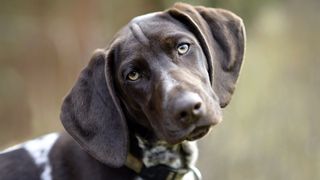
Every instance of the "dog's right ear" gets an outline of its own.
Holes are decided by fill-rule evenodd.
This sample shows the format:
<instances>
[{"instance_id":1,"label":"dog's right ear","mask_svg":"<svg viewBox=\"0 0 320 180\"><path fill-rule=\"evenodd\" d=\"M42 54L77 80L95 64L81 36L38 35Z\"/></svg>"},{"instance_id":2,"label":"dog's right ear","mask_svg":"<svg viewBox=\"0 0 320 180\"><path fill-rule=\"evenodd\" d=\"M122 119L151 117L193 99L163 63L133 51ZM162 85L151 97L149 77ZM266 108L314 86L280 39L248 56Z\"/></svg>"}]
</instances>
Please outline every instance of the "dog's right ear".
<instances>
[{"instance_id":1,"label":"dog's right ear","mask_svg":"<svg viewBox=\"0 0 320 180\"><path fill-rule=\"evenodd\" d=\"M128 149L128 132L126 122L113 87L113 77L110 70L114 60L114 54L112 49L108 50L97 50L94 54L89 63L82 71L76 83L70 92L64 100L60 117L63 125L69 133L88 153L101 162L114 167L120 167L125 163Z\"/></svg>"},{"instance_id":2,"label":"dog's right ear","mask_svg":"<svg viewBox=\"0 0 320 180\"><path fill-rule=\"evenodd\" d=\"M219 103L221 107L225 107L230 102L240 71L244 56L245 46L245 28L241 18L230 11L221 9L204 7L202 6L193 6L183 3L176 3L173 7L168 10L170 15L184 24L190 31L194 33L198 40L207 59L208 67L208 71L212 86L213 89L219 98Z\"/></svg>"}]
</instances>

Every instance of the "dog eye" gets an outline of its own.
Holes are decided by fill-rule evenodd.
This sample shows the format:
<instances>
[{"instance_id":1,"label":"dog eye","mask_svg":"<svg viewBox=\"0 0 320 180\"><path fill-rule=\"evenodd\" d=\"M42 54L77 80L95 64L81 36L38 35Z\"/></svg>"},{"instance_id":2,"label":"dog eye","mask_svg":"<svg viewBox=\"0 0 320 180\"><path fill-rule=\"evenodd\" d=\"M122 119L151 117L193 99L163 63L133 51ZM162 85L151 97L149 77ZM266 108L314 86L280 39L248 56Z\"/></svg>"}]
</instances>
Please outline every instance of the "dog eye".
<instances>
[{"instance_id":1,"label":"dog eye","mask_svg":"<svg viewBox=\"0 0 320 180\"><path fill-rule=\"evenodd\" d=\"M181 55L182 55L188 52L189 48L190 45L187 43L181 43L183 44L179 44L177 48L178 54Z\"/></svg>"},{"instance_id":2,"label":"dog eye","mask_svg":"<svg viewBox=\"0 0 320 180\"><path fill-rule=\"evenodd\" d=\"M139 72L135 71L131 71L127 76L127 79L131 81L135 81L139 79L141 76Z\"/></svg>"}]
</instances>

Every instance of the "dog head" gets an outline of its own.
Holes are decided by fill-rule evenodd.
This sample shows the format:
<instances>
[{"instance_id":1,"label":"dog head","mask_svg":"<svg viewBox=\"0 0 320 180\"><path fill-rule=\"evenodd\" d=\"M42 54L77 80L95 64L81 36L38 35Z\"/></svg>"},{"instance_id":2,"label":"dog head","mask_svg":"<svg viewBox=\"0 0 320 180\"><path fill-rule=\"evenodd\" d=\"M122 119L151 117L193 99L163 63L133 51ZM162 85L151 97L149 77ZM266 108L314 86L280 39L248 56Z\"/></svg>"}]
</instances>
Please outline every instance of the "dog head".
<instances>
[{"instance_id":1,"label":"dog head","mask_svg":"<svg viewBox=\"0 0 320 180\"><path fill-rule=\"evenodd\" d=\"M152 132L157 139L173 144L186 140L195 140L205 135L211 127L221 121L221 108L226 106L231 99L239 73L243 58L245 43L245 34L242 19L227 10L202 7L195 7L182 3L178 3L168 10L149 14L135 18L117 34L106 49L97 50L86 68L82 71L78 80L69 94L65 99L62 107L61 120L66 130L95 158L106 164L117 167L123 165L126 159L128 151L128 123L138 126L147 131Z\"/></svg>"}]
</instances>

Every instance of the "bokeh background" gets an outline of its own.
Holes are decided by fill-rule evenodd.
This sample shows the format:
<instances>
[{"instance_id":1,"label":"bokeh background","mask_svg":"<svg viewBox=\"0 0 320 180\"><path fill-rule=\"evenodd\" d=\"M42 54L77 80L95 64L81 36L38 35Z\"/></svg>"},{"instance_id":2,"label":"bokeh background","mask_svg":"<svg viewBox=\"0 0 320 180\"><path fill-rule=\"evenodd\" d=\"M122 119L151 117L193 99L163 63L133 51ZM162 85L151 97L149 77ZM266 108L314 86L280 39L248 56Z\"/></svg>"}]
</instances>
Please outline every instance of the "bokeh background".
<instances>
[{"instance_id":1,"label":"bokeh background","mask_svg":"<svg viewBox=\"0 0 320 180\"><path fill-rule=\"evenodd\" d=\"M231 103L224 111L224 121L214 128L213 132L200 142L200 158L198 164L205 180L315 180L320 179L320 111L319 107L320 93L320 0L314 0L213 0L185 1L192 4L226 8L240 15L244 20L247 31L247 48L245 61L234 97ZM59 120L60 105L64 96L72 86L80 71L86 64L94 50L105 46L115 33L133 17L149 12L162 10L173 4L174 0L119 0L115 1L107 0L57 0L53 1L45 0L0 0L0 149L49 132L63 130Z\"/></svg>"}]
</instances>

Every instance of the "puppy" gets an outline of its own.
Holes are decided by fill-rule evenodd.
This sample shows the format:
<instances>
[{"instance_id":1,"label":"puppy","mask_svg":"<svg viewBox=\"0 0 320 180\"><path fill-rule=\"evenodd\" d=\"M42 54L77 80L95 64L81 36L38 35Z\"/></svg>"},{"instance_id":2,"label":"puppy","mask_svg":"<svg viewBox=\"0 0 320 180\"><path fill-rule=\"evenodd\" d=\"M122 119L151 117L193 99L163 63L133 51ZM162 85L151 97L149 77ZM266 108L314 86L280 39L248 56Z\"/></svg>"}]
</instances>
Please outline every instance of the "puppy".
<instances>
[{"instance_id":1,"label":"puppy","mask_svg":"<svg viewBox=\"0 0 320 180\"><path fill-rule=\"evenodd\" d=\"M118 32L107 47L96 51L88 64L81 73L76 83L63 102L61 113L61 120L63 125L68 133L50 134L39 139L33 140L7 150L0 155L0 179L6 180L10 179L39 179L43 180L92 179L156 179L201 179L200 173L195 166L198 152L194 141L206 135L212 127L222 120L221 109L228 104L234 91L243 59L245 44L245 33L244 26L240 18L227 10L188 5L183 3L178 3L167 10L136 17L131 22Z\"/></svg>"}]
</instances>

